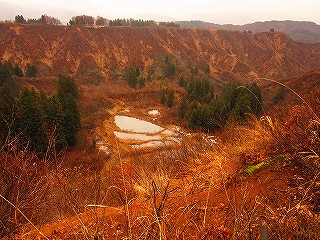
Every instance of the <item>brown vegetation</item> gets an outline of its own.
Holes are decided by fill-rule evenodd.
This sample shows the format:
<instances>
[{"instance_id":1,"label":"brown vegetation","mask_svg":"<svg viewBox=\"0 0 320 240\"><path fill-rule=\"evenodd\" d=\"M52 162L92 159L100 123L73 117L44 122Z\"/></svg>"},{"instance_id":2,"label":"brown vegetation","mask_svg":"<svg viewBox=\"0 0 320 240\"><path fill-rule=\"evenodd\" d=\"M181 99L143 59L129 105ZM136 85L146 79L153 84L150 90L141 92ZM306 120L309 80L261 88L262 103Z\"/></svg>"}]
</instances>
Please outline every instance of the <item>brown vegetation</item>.
<instances>
[{"instance_id":1,"label":"brown vegetation","mask_svg":"<svg viewBox=\"0 0 320 240\"><path fill-rule=\"evenodd\" d=\"M316 90L310 105L316 116L306 106L296 106L288 110L285 118L264 118L253 121L247 126L230 125L217 135L218 144L213 144L206 135L198 134L184 137L181 147L150 153L141 154L133 153L124 159L119 155L106 164L102 171L94 172L76 167L69 170L61 165L54 172L45 174L47 181L41 185L47 190L33 191L33 197L38 200L42 199L43 195L50 196L47 200L36 203L30 201L31 206L43 206L39 210L19 209L28 215L38 216L31 219L36 223L51 220L47 224L39 226L37 230L28 224L24 225L17 238L31 239L42 234L49 238L88 239L119 239L123 238L138 239L256 239L261 231L259 224L266 224L270 239L288 239L295 237L306 239L319 239L319 233L319 179L320 175L319 156L319 121L318 116L319 94ZM7 215L14 219L19 215L12 212ZM266 163L253 170L251 169L262 163Z\"/></svg>"},{"instance_id":2,"label":"brown vegetation","mask_svg":"<svg viewBox=\"0 0 320 240\"><path fill-rule=\"evenodd\" d=\"M266 76L294 76L318 66L319 55L309 53L319 46L298 44L280 34L261 34L250 36L230 32L193 30L109 28L95 29L80 27L57 27L0 25L1 37L8 47L0 46L3 59L11 59L22 65L32 60L40 65L40 73L53 74L64 70L76 74L80 85L82 128L77 146L70 151L58 154L57 158L41 160L33 153L18 146L18 139L9 139L0 151L0 198L0 236L6 239L227 239L256 239L264 230L268 230L268 239L319 239L320 146L320 93L317 89L318 73L314 71L303 77L292 78L283 83L295 90L300 83L312 79L312 94L306 99L308 91L303 94L303 102L293 102L295 98L301 99L292 93L275 107L266 108L261 119L253 117L248 123L241 125L230 123L223 129L214 133L216 142L207 134L198 133L184 134L180 145L154 150L133 151L123 147L112 134L111 118L121 110L128 109L133 116L147 116L146 111L153 108L161 109L161 116L155 122L161 124L176 124L175 105L172 110L160 105L160 89L165 86L172 86L178 97L184 90L177 83L176 77L160 77L160 81L148 81L143 89L131 89L123 80L122 73L111 72L129 66L144 66L144 71L158 56L170 53L182 63L189 57L198 65L209 62L211 70L222 72L230 68L239 76L255 75ZM17 78L21 84L43 89L50 93L54 92L55 77ZM100 152L94 147L95 135L104 134L109 141L111 156ZM95 70L101 71L101 82L95 82Z\"/></svg>"},{"instance_id":3,"label":"brown vegetation","mask_svg":"<svg viewBox=\"0 0 320 240\"><path fill-rule=\"evenodd\" d=\"M163 28L141 28L117 27L95 28L80 26L73 26L69 27L63 26L27 25L23 26L19 25L0 24L0 30L1 37L0 50L2 60L10 60L24 68L26 64L31 62L40 68L39 74L43 76L52 75L63 73L75 74L93 82L105 76L109 77L129 66L138 66L145 72L155 63L167 55L172 56L178 63L181 69L190 69L190 66L195 66L200 69L204 69L209 66L211 74L222 74L227 71L239 76L251 79L258 76L263 77L286 77L293 76L318 67L319 56L316 52L320 44L309 45L295 42L281 33L261 33L254 35L244 35L239 32L206 30Z\"/></svg>"}]
</instances>

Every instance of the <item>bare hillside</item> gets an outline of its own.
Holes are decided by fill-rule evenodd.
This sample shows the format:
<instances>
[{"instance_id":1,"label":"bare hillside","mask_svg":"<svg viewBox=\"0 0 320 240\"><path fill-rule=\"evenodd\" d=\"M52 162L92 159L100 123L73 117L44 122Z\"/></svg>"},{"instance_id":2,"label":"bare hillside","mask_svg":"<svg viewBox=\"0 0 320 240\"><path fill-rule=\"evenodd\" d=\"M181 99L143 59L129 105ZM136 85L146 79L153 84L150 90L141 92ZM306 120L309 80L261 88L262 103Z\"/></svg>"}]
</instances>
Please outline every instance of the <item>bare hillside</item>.
<instances>
[{"instance_id":1,"label":"bare hillside","mask_svg":"<svg viewBox=\"0 0 320 240\"><path fill-rule=\"evenodd\" d=\"M187 69L191 66L197 66L200 70L210 66L210 74L220 74L226 72L232 72L238 76L246 78L265 77L282 78L294 76L314 69L320 66L319 44L307 44L295 42L281 33L261 33L254 35L246 35L239 32L216 30L157 28L137 28L119 27L99 28L56 26L34 25L0 25L0 54L1 60L10 60L14 63L17 63L23 67L28 63L36 64L40 69L40 75L55 75L62 72L77 75L84 75L91 71L106 77L129 66L138 66L146 72L150 66L164 57L169 56L175 60L181 70Z\"/></svg>"}]
</instances>

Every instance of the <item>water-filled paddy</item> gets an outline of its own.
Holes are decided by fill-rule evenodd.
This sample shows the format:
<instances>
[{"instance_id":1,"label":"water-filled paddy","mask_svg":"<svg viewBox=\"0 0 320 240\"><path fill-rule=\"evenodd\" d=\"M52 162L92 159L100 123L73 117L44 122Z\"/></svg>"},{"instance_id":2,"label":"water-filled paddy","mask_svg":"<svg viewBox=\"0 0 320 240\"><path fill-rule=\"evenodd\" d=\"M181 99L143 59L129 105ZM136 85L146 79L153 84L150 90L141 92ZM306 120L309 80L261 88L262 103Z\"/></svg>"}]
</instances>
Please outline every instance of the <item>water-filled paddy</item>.
<instances>
[{"instance_id":1,"label":"water-filled paddy","mask_svg":"<svg viewBox=\"0 0 320 240\"><path fill-rule=\"evenodd\" d=\"M142 120L132 117L124 116L120 115L116 115L115 118L115 123L122 131L126 131L138 133L144 133L155 134L165 129L155 124Z\"/></svg>"}]
</instances>

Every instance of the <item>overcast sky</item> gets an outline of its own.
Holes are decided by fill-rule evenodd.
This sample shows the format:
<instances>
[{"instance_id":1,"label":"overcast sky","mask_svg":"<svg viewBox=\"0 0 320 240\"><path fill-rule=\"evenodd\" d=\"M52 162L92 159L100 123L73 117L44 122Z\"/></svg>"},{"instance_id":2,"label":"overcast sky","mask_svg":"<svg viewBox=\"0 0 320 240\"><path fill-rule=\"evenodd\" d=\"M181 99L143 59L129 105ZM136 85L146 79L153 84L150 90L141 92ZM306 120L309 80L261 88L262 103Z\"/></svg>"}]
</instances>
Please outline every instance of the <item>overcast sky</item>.
<instances>
[{"instance_id":1,"label":"overcast sky","mask_svg":"<svg viewBox=\"0 0 320 240\"><path fill-rule=\"evenodd\" d=\"M83 14L95 16L99 15L110 19L119 18L135 18L152 19L160 21L183 20L200 20L222 24L226 23L239 24L251 23L256 21L279 20L313 21L320 24L320 0L219 0L160 0L158 1L150 0L52 0L48 1L40 0L0 0L0 19L14 19L15 15L21 14L28 18L39 18L41 14L45 14L56 17L66 23L73 15Z\"/></svg>"}]
</instances>

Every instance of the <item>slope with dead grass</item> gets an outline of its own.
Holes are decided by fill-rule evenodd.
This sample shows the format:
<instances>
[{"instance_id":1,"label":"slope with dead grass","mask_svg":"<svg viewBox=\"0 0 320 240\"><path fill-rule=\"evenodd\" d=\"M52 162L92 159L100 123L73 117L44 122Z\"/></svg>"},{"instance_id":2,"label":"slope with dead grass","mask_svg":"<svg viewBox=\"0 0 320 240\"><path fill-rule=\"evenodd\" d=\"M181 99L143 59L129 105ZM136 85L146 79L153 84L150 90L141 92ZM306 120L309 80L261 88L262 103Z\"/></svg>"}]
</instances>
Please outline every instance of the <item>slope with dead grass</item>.
<instances>
[{"instance_id":1,"label":"slope with dead grass","mask_svg":"<svg viewBox=\"0 0 320 240\"><path fill-rule=\"evenodd\" d=\"M60 73L68 73L81 77L87 81L97 81L91 78L109 77L129 66L138 66L146 73L153 63L162 59L167 55L172 57L179 64L181 69L187 70L191 67L197 67L202 71L208 66L212 74L220 74L231 71L238 76L248 78L252 76L284 78L319 67L319 56L316 52L319 47L317 44L306 44L295 42L281 33L261 33L254 35L246 35L239 32L193 29L151 28L112 27L100 28L94 28L79 26L68 26L22 25L20 26L1 24L0 29L1 36L0 51L2 60L10 60L24 68L26 64L31 62L39 67L41 75L56 75Z\"/></svg>"},{"instance_id":2,"label":"slope with dead grass","mask_svg":"<svg viewBox=\"0 0 320 240\"><path fill-rule=\"evenodd\" d=\"M306 239L319 239L319 213L318 204L320 168L319 163L319 128L318 119L313 119L307 109L299 108L300 120L292 121L287 117L286 123L280 123L286 119L265 118L253 121L247 126L230 125L216 135L218 144L214 144L203 134L190 135L184 138L180 147L146 154L133 154L124 158L120 155L112 160L112 164L106 166L95 179L77 177L80 186L85 183L85 188L72 186L62 196L71 196L68 206L76 215L39 226L39 230L50 238L87 239L93 238L100 239L227 239L255 239L262 233L262 229L268 229L268 239L288 239L295 237ZM40 233L36 230L24 229L24 238L31 239ZM94 199L84 191L89 187L101 189ZM286 115L296 117L296 108L292 108Z\"/></svg>"}]
</instances>

